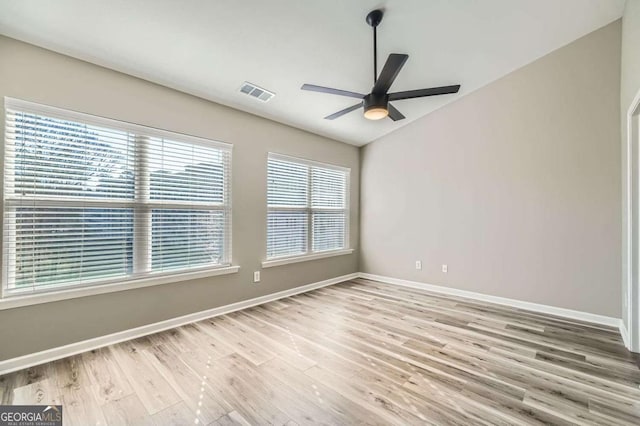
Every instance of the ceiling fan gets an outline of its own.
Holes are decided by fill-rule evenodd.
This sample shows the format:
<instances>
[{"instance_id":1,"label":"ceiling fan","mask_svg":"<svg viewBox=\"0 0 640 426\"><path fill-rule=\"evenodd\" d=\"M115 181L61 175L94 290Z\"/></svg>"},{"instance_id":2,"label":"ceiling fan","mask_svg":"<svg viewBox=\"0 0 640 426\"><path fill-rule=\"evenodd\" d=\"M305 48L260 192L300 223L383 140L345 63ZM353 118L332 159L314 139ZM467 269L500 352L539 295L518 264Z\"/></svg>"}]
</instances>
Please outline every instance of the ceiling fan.
<instances>
[{"instance_id":1,"label":"ceiling fan","mask_svg":"<svg viewBox=\"0 0 640 426\"><path fill-rule=\"evenodd\" d=\"M360 93L326 87L309 84L303 84L301 88L303 90L319 92L361 99L359 103L325 117L328 120L333 120L362 107L364 108L364 117L371 120L377 120L388 117L395 121L401 120L406 117L388 102L392 101L456 93L460 90L460 85L455 85L391 93L387 93L409 56L405 54L390 54L380 74L377 73L377 34L376 29L382 20L383 10L376 9L367 14L366 21L373 29L374 71L374 85L370 93L365 95Z\"/></svg>"}]
</instances>

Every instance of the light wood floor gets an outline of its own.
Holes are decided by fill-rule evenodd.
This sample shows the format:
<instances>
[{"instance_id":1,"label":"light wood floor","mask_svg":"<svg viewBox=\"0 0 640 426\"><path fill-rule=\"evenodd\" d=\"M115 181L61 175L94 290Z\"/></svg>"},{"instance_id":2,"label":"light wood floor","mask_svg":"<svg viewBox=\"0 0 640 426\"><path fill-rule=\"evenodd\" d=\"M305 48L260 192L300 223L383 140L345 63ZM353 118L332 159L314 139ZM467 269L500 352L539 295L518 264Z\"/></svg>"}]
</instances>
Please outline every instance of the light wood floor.
<instances>
[{"instance_id":1,"label":"light wood floor","mask_svg":"<svg viewBox=\"0 0 640 426\"><path fill-rule=\"evenodd\" d=\"M617 330L510 308L437 295L365 280L355 280L98 350L0 377L1 404L64 404L65 425L228 424L340 424L640 424L640 370L622 344Z\"/></svg>"}]
</instances>

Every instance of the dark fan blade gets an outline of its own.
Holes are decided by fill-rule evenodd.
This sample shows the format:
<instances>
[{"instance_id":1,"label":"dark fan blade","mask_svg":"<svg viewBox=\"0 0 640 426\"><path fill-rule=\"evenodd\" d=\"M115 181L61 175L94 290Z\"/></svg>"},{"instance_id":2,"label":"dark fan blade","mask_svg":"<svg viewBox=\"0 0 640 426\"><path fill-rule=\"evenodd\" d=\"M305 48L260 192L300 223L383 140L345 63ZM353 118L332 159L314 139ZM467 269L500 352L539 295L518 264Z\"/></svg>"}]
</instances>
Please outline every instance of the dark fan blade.
<instances>
[{"instance_id":1,"label":"dark fan blade","mask_svg":"<svg viewBox=\"0 0 640 426\"><path fill-rule=\"evenodd\" d=\"M342 116L359 108L362 107L363 103L360 103L344 109L328 116L324 118L328 120L333 120Z\"/></svg>"},{"instance_id":2,"label":"dark fan blade","mask_svg":"<svg viewBox=\"0 0 640 426\"><path fill-rule=\"evenodd\" d=\"M389 101L431 96L456 93L460 90L460 85L453 85L451 86L446 86L433 88L413 90L393 93L389 93Z\"/></svg>"},{"instance_id":3,"label":"dark fan blade","mask_svg":"<svg viewBox=\"0 0 640 426\"><path fill-rule=\"evenodd\" d=\"M371 92L378 94L386 94L396 78L398 74L408 58L408 55L404 54L390 54Z\"/></svg>"},{"instance_id":4,"label":"dark fan blade","mask_svg":"<svg viewBox=\"0 0 640 426\"><path fill-rule=\"evenodd\" d=\"M396 109L393 105L389 104L388 105L388 113L389 111L388 117L395 121L401 120L405 118L405 116Z\"/></svg>"},{"instance_id":5,"label":"dark fan blade","mask_svg":"<svg viewBox=\"0 0 640 426\"><path fill-rule=\"evenodd\" d=\"M364 94L348 91L337 89L320 86L308 84L303 84L301 87L302 90L305 90L318 92L338 95L343 96L356 98L360 99L364 98Z\"/></svg>"}]
</instances>

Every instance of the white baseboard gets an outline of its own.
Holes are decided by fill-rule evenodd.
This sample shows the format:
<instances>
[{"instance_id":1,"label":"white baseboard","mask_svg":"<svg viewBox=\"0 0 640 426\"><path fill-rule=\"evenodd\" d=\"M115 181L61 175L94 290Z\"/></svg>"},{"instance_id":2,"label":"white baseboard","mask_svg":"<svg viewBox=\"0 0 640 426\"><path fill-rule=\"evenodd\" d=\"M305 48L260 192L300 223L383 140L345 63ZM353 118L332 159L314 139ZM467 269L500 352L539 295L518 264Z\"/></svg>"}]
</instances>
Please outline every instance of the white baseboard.
<instances>
[{"instance_id":1,"label":"white baseboard","mask_svg":"<svg viewBox=\"0 0 640 426\"><path fill-rule=\"evenodd\" d=\"M229 313L312 290L357 278L359 274L353 273L271 294L250 299L211 309L182 316L135 328L50 349L35 353L0 361L0 375L19 370L110 345L152 334L212 317Z\"/></svg>"},{"instance_id":2,"label":"white baseboard","mask_svg":"<svg viewBox=\"0 0 640 426\"><path fill-rule=\"evenodd\" d=\"M271 294L163 321L70 344L15 358L0 361L0 375L30 367L106 346L141 337L202 320L208 318L229 313L283 298L357 278L362 278L402 286L420 289L436 293L456 296L528 310L536 312L618 328L626 347L629 348L629 335L622 319L584 312L489 295L464 290L371 274L367 273L353 273Z\"/></svg>"},{"instance_id":3,"label":"white baseboard","mask_svg":"<svg viewBox=\"0 0 640 426\"><path fill-rule=\"evenodd\" d=\"M635 348L631 347L631 335L629 334L629 330L624 322L621 318L620 323L620 336L622 336L622 340L627 348L628 349L632 352L640 352L639 350L640 348Z\"/></svg>"},{"instance_id":4,"label":"white baseboard","mask_svg":"<svg viewBox=\"0 0 640 426\"><path fill-rule=\"evenodd\" d=\"M629 333L625 324L623 320L621 318L619 321L619 328L622 339L626 347L631 350L630 343Z\"/></svg>"},{"instance_id":5,"label":"white baseboard","mask_svg":"<svg viewBox=\"0 0 640 426\"><path fill-rule=\"evenodd\" d=\"M622 322L620 318L617 318L557 307L512 299L495 296L431 284L394 278L361 272L358 277L362 278L402 286L415 288L437 293L462 297L484 302L493 303L532 311L547 314L568 318L616 328L620 329L622 334Z\"/></svg>"}]
</instances>

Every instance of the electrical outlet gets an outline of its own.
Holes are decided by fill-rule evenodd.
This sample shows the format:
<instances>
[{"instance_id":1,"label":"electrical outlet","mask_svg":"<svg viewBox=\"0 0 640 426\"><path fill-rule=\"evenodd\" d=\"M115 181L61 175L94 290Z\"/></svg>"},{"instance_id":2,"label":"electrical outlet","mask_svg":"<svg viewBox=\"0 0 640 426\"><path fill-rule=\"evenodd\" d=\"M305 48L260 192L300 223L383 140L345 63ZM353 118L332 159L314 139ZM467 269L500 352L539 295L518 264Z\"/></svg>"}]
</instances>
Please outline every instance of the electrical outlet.
<instances>
[{"instance_id":1,"label":"electrical outlet","mask_svg":"<svg viewBox=\"0 0 640 426\"><path fill-rule=\"evenodd\" d=\"M448 271L448 265L444 264L442 264L442 271L443 273L447 273Z\"/></svg>"},{"instance_id":2,"label":"electrical outlet","mask_svg":"<svg viewBox=\"0 0 640 426\"><path fill-rule=\"evenodd\" d=\"M260 282L260 271L255 271L253 275L253 282L256 283Z\"/></svg>"},{"instance_id":3,"label":"electrical outlet","mask_svg":"<svg viewBox=\"0 0 640 426\"><path fill-rule=\"evenodd\" d=\"M420 262L419 260L415 262L415 268L416 270L420 270L422 269L422 265L421 260Z\"/></svg>"}]
</instances>

